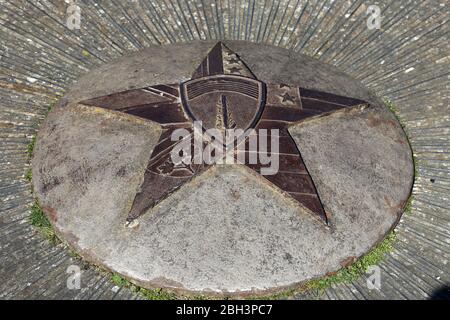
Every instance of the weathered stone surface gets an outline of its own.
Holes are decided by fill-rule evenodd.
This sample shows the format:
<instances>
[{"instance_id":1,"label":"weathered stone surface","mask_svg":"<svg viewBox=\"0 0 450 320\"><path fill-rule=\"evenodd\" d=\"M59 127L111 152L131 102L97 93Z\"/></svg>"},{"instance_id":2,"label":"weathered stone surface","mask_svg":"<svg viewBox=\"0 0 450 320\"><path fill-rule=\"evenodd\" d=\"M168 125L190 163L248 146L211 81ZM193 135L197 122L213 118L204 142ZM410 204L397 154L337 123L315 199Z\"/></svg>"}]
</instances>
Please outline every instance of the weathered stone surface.
<instances>
[{"instance_id":1,"label":"weathered stone surface","mask_svg":"<svg viewBox=\"0 0 450 320\"><path fill-rule=\"evenodd\" d=\"M93 70L79 79L69 90L65 97L68 101L76 102L116 92L164 83L176 83L190 79L193 72L217 41L196 41L188 44L175 44L168 46L152 46L118 59ZM371 92L357 81L351 78L337 68L304 55L294 54L286 49L269 45L251 43L244 41L225 41L226 44L242 58L259 80L268 83L287 83L295 86L314 89L373 102L380 101Z\"/></svg>"},{"instance_id":2,"label":"weathered stone surface","mask_svg":"<svg viewBox=\"0 0 450 320\"><path fill-rule=\"evenodd\" d=\"M352 250L367 251L369 244L377 241L400 217L404 204L408 198L413 181L413 167L411 151L399 124L388 110L380 107L362 107L335 113L327 117L311 120L291 128L290 132L301 149L305 163L315 182L327 212L332 213L330 219L335 236L340 233L347 241L354 237Z\"/></svg>"},{"instance_id":3,"label":"weathered stone surface","mask_svg":"<svg viewBox=\"0 0 450 320\"><path fill-rule=\"evenodd\" d=\"M131 228L124 223L135 194L142 180L146 162L159 136L159 126L109 111L77 105L80 101L126 89L185 80L214 43L205 43L148 49L85 76L64 99L64 104L52 111L38 137L36 155L33 161L33 181L38 196L59 234L79 251L83 256L148 287L161 286L183 291L234 294L256 293L277 290L337 270L343 264L364 253L395 225L411 187L413 172L411 155L405 135L392 115L377 104L378 100L359 84L334 69L301 56L292 59L288 51L229 41L227 45L245 59L258 79L305 87L366 100L372 105L305 122L290 129L314 181L330 219L329 227L318 223L277 190L242 166L213 167L183 186L144 215ZM146 70L142 73L133 71L136 65ZM167 73L163 72L162 62L166 63Z\"/></svg>"},{"instance_id":4,"label":"weathered stone surface","mask_svg":"<svg viewBox=\"0 0 450 320\"><path fill-rule=\"evenodd\" d=\"M149 153L159 137L161 130L156 124L125 115L106 112L102 109L76 105L63 109L58 108L49 115L38 135L38 140L33 161L33 175L39 178L33 180L35 192L41 200L41 204L50 213L49 217L59 224L65 216L56 215L58 211L72 213L67 217L75 219L75 223L84 217L89 221L88 216L98 214L98 207L122 209L128 205L124 196L126 190L136 191L147 162ZM123 190L117 189L117 195L112 192L119 180L123 182ZM90 222L90 232L99 226Z\"/></svg>"}]
</instances>

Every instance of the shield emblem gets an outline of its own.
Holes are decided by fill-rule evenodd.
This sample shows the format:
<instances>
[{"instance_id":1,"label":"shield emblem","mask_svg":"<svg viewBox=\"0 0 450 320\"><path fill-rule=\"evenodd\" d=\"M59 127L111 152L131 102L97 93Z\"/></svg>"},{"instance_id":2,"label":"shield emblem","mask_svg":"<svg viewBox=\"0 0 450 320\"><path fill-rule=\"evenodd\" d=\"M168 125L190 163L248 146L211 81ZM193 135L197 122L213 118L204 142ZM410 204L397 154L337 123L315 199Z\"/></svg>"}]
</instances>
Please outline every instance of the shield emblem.
<instances>
[{"instance_id":1,"label":"shield emblem","mask_svg":"<svg viewBox=\"0 0 450 320\"><path fill-rule=\"evenodd\" d=\"M264 107L265 93L265 84L255 79L231 75L214 75L199 78L188 81L181 84L181 99L185 111L192 121L202 121L203 132L211 128L215 128L220 130L231 129L242 129L245 131L254 128L260 118Z\"/></svg>"}]
</instances>

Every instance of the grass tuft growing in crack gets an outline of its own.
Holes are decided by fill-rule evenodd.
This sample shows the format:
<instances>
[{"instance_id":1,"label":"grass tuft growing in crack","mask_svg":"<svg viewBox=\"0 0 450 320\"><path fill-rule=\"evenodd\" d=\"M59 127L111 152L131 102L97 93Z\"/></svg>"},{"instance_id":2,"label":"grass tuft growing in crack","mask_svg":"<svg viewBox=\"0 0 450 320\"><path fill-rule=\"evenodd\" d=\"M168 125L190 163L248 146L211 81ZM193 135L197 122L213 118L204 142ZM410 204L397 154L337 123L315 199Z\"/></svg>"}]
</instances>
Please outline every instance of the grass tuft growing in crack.
<instances>
[{"instance_id":1,"label":"grass tuft growing in crack","mask_svg":"<svg viewBox=\"0 0 450 320\"><path fill-rule=\"evenodd\" d=\"M52 243L55 244L59 242L59 240L56 235L51 224L50 223L38 202L37 199L34 199L29 218L31 225L35 227L41 235ZM28 144L27 147L28 163L30 164L33 156L36 143L37 136L35 134L31 140ZM32 169L30 165L26 170L24 176L25 180L31 183L32 179ZM45 118L56 103L56 100L49 104L45 113ZM33 189L31 191L33 194Z\"/></svg>"},{"instance_id":2,"label":"grass tuft growing in crack","mask_svg":"<svg viewBox=\"0 0 450 320\"><path fill-rule=\"evenodd\" d=\"M386 238L370 251L352 264L340 270L334 274L326 277L309 281L306 285L305 290L314 290L320 294L327 288L334 284L337 284L345 282L350 282L355 280L362 275L365 274L370 266L378 264L383 258L385 254L392 251L394 243L396 239L396 234L392 231Z\"/></svg>"},{"instance_id":3,"label":"grass tuft growing in crack","mask_svg":"<svg viewBox=\"0 0 450 320\"><path fill-rule=\"evenodd\" d=\"M407 214L411 214L412 210L412 206L413 196L411 195L406 202L404 207L403 212Z\"/></svg>"},{"instance_id":4,"label":"grass tuft growing in crack","mask_svg":"<svg viewBox=\"0 0 450 320\"><path fill-rule=\"evenodd\" d=\"M117 274L113 274L111 277L111 280L116 286L129 288L131 291L140 295L144 298L150 300L173 300L177 298L176 295L165 291L162 289L147 289L139 287Z\"/></svg>"},{"instance_id":5,"label":"grass tuft growing in crack","mask_svg":"<svg viewBox=\"0 0 450 320\"><path fill-rule=\"evenodd\" d=\"M335 284L344 283L348 283L357 279L361 276L365 274L370 266L375 265L381 262L386 254L393 250L393 245L396 240L396 234L392 231L386 238L366 254L350 265L341 269L334 274L320 278L308 281L299 287L292 289L288 289L277 294L255 297L249 299L261 300L260 299L268 300L283 299L288 299L294 297L299 294L304 294L308 299L313 298L320 298L326 289Z\"/></svg>"},{"instance_id":6,"label":"grass tuft growing in crack","mask_svg":"<svg viewBox=\"0 0 450 320\"><path fill-rule=\"evenodd\" d=\"M39 232L42 235L48 240L53 243L57 243L58 239L53 229L51 224L37 201L36 199L31 208L31 213L29 217L30 222Z\"/></svg>"},{"instance_id":7,"label":"grass tuft growing in crack","mask_svg":"<svg viewBox=\"0 0 450 320\"><path fill-rule=\"evenodd\" d=\"M33 156L34 149L36 142L36 135L34 135L31 140L29 144L27 146L27 154L30 161Z\"/></svg>"},{"instance_id":8,"label":"grass tuft growing in crack","mask_svg":"<svg viewBox=\"0 0 450 320\"><path fill-rule=\"evenodd\" d=\"M32 181L32 170L30 166L28 169L27 167L27 169L24 176L27 181L30 182Z\"/></svg>"}]
</instances>

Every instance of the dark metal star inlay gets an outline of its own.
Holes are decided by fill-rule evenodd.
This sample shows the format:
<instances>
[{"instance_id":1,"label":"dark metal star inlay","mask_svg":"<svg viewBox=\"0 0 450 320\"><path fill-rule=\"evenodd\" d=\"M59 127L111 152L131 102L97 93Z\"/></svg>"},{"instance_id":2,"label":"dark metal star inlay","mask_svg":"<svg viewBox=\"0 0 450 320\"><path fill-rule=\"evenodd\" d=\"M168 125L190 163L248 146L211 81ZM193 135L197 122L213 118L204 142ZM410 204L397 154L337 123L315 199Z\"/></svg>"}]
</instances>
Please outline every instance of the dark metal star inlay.
<instances>
[{"instance_id":1,"label":"dark metal star inlay","mask_svg":"<svg viewBox=\"0 0 450 320\"><path fill-rule=\"evenodd\" d=\"M98 97L81 102L85 105L99 107L126 113L158 123L162 128L162 133L150 156L142 185L135 197L127 220L132 221L140 216L189 180L206 170L210 165L190 163L173 164L171 158L172 149L183 141L172 141L171 136L175 129L184 128L193 136L193 121L202 120L203 129L214 128L226 129L239 128L244 130L255 129L252 134L259 135L259 129L267 129L270 136L270 129L279 129L279 170L273 175L260 175L270 182L283 193L296 201L301 207L326 224L328 219L313 181L305 165L295 142L288 132L289 126L303 121L308 118L329 114L335 111L367 103L361 100L282 84L266 84L258 80L240 58L220 41L211 50L193 74L191 80L182 83L157 85L115 93L107 96ZM246 157L250 157L249 136L243 140L244 148L236 149L235 157L244 152ZM249 168L260 174L264 165L258 162L253 164L243 163ZM224 67L229 56L233 57L235 67L228 69Z\"/></svg>"}]
</instances>

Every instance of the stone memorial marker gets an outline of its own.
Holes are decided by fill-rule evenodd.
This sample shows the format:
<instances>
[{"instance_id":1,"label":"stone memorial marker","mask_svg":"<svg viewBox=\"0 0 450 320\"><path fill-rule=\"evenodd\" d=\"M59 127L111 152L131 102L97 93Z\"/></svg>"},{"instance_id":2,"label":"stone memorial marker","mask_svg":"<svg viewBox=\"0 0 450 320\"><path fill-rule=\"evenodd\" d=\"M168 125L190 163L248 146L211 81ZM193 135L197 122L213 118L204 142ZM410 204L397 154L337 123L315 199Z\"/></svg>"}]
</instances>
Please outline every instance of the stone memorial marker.
<instances>
[{"instance_id":1,"label":"stone memorial marker","mask_svg":"<svg viewBox=\"0 0 450 320\"><path fill-rule=\"evenodd\" d=\"M101 67L80 79L49 115L39 133L33 163L33 182L36 195L59 236L87 259L119 274L144 287L161 287L179 292L230 295L234 296L276 292L335 271L358 258L380 241L398 222L413 183L413 164L409 144L399 123L377 98L355 80L327 65L280 48L233 41L224 43L202 42L148 48Z\"/></svg>"}]
</instances>

